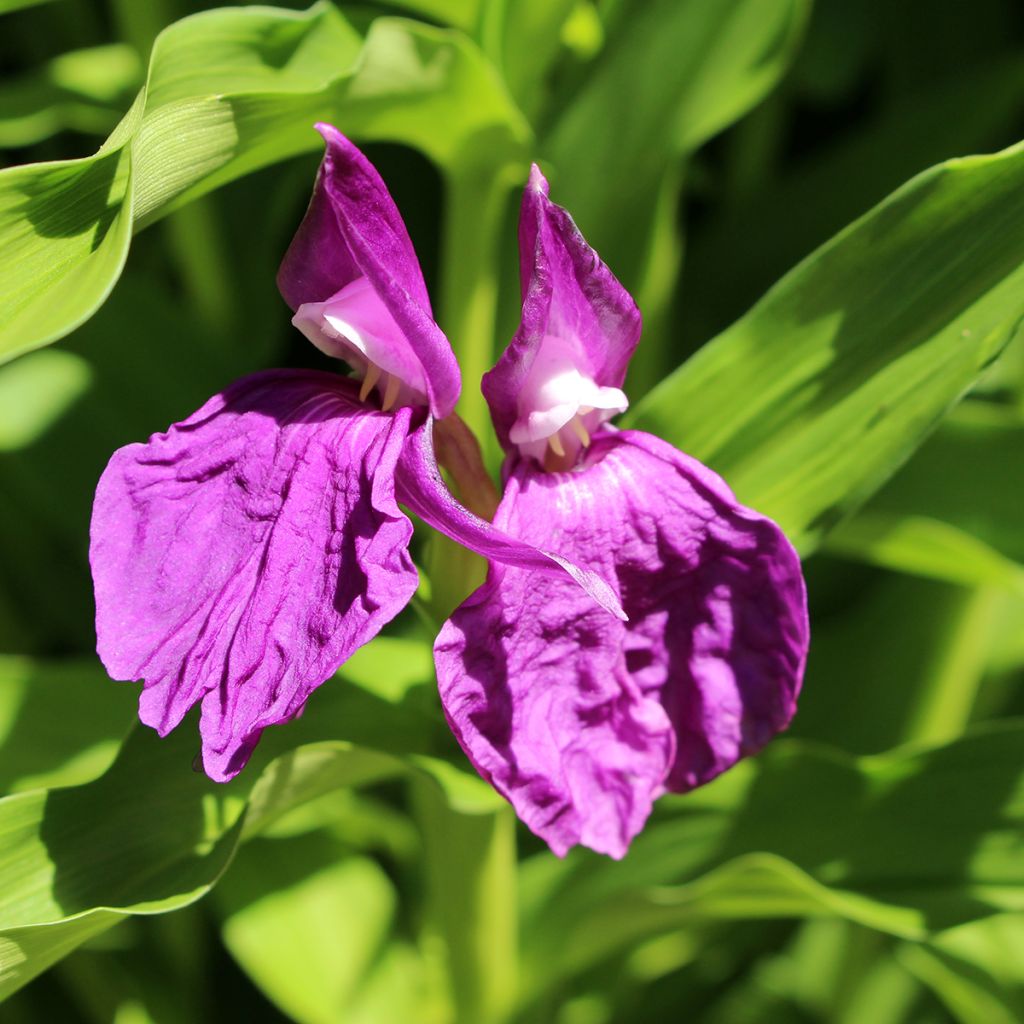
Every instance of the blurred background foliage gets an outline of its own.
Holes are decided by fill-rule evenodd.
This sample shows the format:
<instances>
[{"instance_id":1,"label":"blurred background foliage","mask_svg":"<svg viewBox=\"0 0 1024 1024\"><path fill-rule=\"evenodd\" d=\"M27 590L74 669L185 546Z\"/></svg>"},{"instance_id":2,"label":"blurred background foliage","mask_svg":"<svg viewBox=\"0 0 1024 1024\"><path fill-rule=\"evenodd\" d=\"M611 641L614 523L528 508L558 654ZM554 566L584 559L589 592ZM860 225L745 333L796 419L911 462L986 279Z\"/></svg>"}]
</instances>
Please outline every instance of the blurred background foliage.
<instances>
[{"instance_id":1,"label":"blurred background foliage","mask_svg":"<svg viewBox=\"0 0 1024 1024\"><path fill-rule=\"evenodd\" d=\"M1024 633L1024 344L1015 335L1024 300L1020 162L962 163L922 180L744 316L775 280L918 172L953 157L998 151L1024 138L1024 8L1015 0L720 0L416 0L184 23L152 44L165 25L213 5L185 0L0 0L0 162L89 160L7 175L0 201L0 348L14 358L0 369L0 793L19 794L0 805L0 981L5 1022L179 1022L203 1020L603 1024L648 1020L1001 1024L1024 1019ZM164 743L131 729L135 687L111 685L95 660L86 536L93 487L111 451L182 418L238 375L268 365L323 365L289 324L273 275L305 205L319 155L311 120L328 116L366 147L405 215L444 326L464 364L466 419L485 423L475 382L516 326L515 195L531 158L550 171L553 192L642 305L647 330L630 385L638 419L722 470L741 495L778 516L806 552L814 641L800 712L787 738L698 794L665 800L621 864L578 851L560 863L514 823L462 761L432 694L428 627L437 595L345 666L300 722L267 736L243 780L218 788L187 771L196 745L186 726ZM787 317L791 296L862 290L846 305L847 338ZM868 411L890 425L874 448L860 441ZM773 399L789 358L811 367ZM868 395L890 366L900 386ZM665 376L723 330L679 376Z\"/></svg>"}]
</instances>

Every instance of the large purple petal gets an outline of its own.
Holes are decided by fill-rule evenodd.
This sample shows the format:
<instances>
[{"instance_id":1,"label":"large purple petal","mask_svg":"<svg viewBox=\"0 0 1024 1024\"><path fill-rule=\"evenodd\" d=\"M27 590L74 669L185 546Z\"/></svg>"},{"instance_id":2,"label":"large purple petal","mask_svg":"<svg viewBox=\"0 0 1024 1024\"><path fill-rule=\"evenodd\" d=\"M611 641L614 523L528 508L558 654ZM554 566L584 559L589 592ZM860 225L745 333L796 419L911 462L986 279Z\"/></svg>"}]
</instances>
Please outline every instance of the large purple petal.
<instances>
[{"instance_id":1,"label":"large purple petal","mask_svg":"<svg viewBox=\"0 0 1024 1024\"><path fill-rule=\"evenodd\" d=\"M418 372L402 375L408 384L415 376L424 379L432 413L443 417L453 410L461 387L458 366L448 341L432 318L430 303L420 266L400 215L381 177L362 153L334 127L321 123L316 126L326 141L326 151L318 173L309 207L280 267L277 280L282 295L293 311L307 303L322 303L364 276L399 329L386 338L392 349L390 361L397 367L415 366Z\"/></svg>"},{"instance_id":2,"label":"large purple petal","mask_svg":"<svg viewBox=\"0 0 1024 1024\"><path fill-rule=\"evenodd\" d=\"M332 374L284 370L259 373L238 381L180 425L115 452L98 485L92 518L90 555L96 592L98 651L112 678L144 681L139 717L164 736L201 700L204 770L219 782L233 777L244 765L264 728L296 717L313 690L408 603L418 580L407 549L413 526L395 504L393 477L412 414L408 408L389 415L369 410L357 401L354 383Z\"/></svg>"},{"instance_id":3,"label":"large purple petal","mask_svg":"<svg viewBox=\"0 0 1024 1024\"><path fill-rule=\"evenodd\" d=\"M534 543L525 541L504 531L475 515L456 501L443 480L434 452L433 422L430 418L409 437L403 450L397 478L398 499L425 522L453 540L493 561L570 579L603 609L602 614L624 618L618 597L598 574L577 565L560 554L547 550L545 537Z\"/></svg>"},{"instance_id":4,"label":"large purple petal","mask_svg":"<svg viewBox=\"0 0 1024 1024\"><path fill-rule=\"evenodd\" d=\"M509 437L518 421L523 430L546 384L545 377L571 366L591 388L606 389L604 403L598 407L593 395L580 394L576 404L610 410L603 420L614 413L612 392L622 388L628 362L640 337L641 317L632 298L581 235L568 212L548 199L548 183L535 164L522 200L519 227L520 266L523 303L520 327L495 367L484 376L482 385L502 444L510 450L516 442ZM575 412L563 414L566 423Z\"/></svg>"},{"instance_id":5,"label":"large purple petal","mask_svg":"<svg viewBox=\"0 0 1024 1024\"><path fill-rule=\"evenodd\" d=\"M663 790L685 791L710 780L785 728L794 712L808 640L805 594L798 557L774 523L738 504L724 483L710 470L649 434L607 431L599 437L576 472L540 473L527 461L519 461L510 476L495 524L527 542L547 544L613 581L629 619L626 623L601 614L563 579L492 565L487 581L445 624L434 647L443 704L455 734L480 773L510 800L525 823L561 854L575 842L621 857Z\"/></svg>"}]
</instances>

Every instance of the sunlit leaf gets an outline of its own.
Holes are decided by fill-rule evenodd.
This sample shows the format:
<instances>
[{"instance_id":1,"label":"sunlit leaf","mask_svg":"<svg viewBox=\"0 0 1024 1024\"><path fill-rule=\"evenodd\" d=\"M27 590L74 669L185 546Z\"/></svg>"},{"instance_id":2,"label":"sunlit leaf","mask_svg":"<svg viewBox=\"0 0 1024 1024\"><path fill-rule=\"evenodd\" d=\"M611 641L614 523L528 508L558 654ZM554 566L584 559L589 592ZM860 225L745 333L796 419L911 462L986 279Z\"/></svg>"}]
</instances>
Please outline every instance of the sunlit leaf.
<instances>
[{"instance_id":1,"label":"sunlit leaf","mask_svg":"<svg viewBox=\"0 0 1024 1024\"><path fill-rule=\"evenodd\" d=\"M659 345L665 304L675 283L681 251L676 225L683 157L756 104L778 81L795 51L809 6L802 0L748 0L718 4L695 0L628 1L620 5L615 26L582 85L541 141L543 154L551 163L553 196L570 211L588 240L635 295L648 321L648 345ZM647 355L642 348L633 367L634 378L642 377Z\"/></svg>"},{"instance_id":2,"label":"sunlit leaf","mask_svg":"<svg viewBox=\"0 0 1024 1024\"><path fill-rule=\"evenodd\" d=\"M40 71L6 82L0 98L0 147L21 147L34 144L63 130L72 130L91 134L106 135L115 126L123 109L122 99L129 99L141 82L143 69L137 53L129 45L116 43L67 52L51 60Z\"/></svg>"},{"instance_id":3,"label":"sunlit leaf","mask_svg":"<svg viewBox=\"0 0 1024 1024\"><path fill-rule=\"evenodd\" d=\"M346 712L360 706L362 688L356 680L334 679L320 690L300 721L267 731L248 769L229 784L217 785L190 767L200 742L187 722L162 741L148 729L135 728L106 772L92 781L62 789L34 790L0 799L0 937L7 976L0 993L4 997L87 938L118 922L124 915L164 913L199 899L217 882L242 839L254 838L301 806L331 792L397 777L414 777L456 815L492 814L505 804L463 761L457 766L430 754L432 728L422 709L397 698L408 684L386 684L374 677L405 652L405 663L397 671L408 680L419 676L422 663L411 642L390 641L374 667L373 644L352 673L371 676L372 688L391 697L378 702L386 710L377 723ZM89 713L79 722L69 717L66 743L38 753L35 768L19 753L13 763L14 778L31 769L41 781L46 770L59 782L90 776L107 751L88 747L105 739L106 718L86 729ZM55 684L33 695L60 705L61 687L74 685L74 674L55 674ZM17 729L19 703L0 706L0 726ZM10 663L26 679L47 677L23 660ZM404 736L421 752L402 755L395 738ZM357 736L379 747L375 750L331 737ZM68 762L60 747L88 752ZM104 684L131 700L131 686ZM46 704L36 708L45 723ZM104 686L102 680L91 678L90 686Z\"/></svg>"},{"instance_id":4,"label":"sunlit leaf","mask_svg":"<svg viewBox=\"0 0 1024 1024\"><path fill-rule=\"evenodd\" d=\"M54 0L0 0L0 15L22 9L54 2Z\"/></svg>"},{"instance_id":5,"label":"sunlit leaf","mask_svg":"<svg viewBox=\"0 0 1024 1024\"><path fill-rule=\"evenodd\" d=\"M5 252L5 267L0 279L0 358L10 358L51 341L83 322L106 299L125 263L132 227L130 196L131 152L124 145L83 160L11 168L0 173L0 244Z\"/></svg>"},{"instance_id":6,"label":"sunlit leaf","mask_svg":"<svg viewBox=\"0 0 1024 1024\"><path fill-rule=\"evenodd\" d=\"M920 175L793 270L746 315L662 383L632 412L629 423L660 434L721 472L742 499L778 520L804 551L811 551L827 530L872 494L925 438L941 415L973 384L1013 336L1024 310L1024 229L1024 178L1024 146L996 155L955 160Z\"/></svg>"},{"instance_id":7,"label":"sunlit leaf","mask_svg":"<svg viewBox=\"0 0 1024 1024\"><path fill-rule=\"evenodd\" d=\"M92 374L89 364L75 354L63 350L30 354L0 370L0 452L15 450L28 446L49 429L77 400L89 387Z\"/></svg>"},{"instance_id":8,"label":"sunlit leaf","mask_svg":"<svg viewBox=\"0 0 1024 1024\"><path fill-rule=\"evenodd\" d=\"M1019 413L973 401L960 406L889 483L864 507L864 514L883 517L908 517L927 516L953 526L1019 564L1024 562L1024 518L1019 514L1024 505L1024 469L1019 458L1024 449L1024 421Z\"/></svg>"},{"instance_id":9,"label":"sunlit leaf","mask_svg":"<svg viewBox=\"0 0 1024 1024\"><path fill-rule=\"evenodd\" d=\"M0 796L27 789L76 785L99 776L111 764L134 717L135 696L127 686L111 684L96 661L78 661L41 664L27 658L0 655Z\"/></svg>"},{"instance_id":10,"label":"sunlit leaf","mask_svg":"<svg viewBox=\"0 0 1024 1024\"><path fill-rule=\"evenodd\" d=\"M541 864L539 876L529 882L523 946L540 987L553 976L590 967L643 937L677 929L696 919L770 916L840 916L898 936L918 938L1005 909L1024 908L1024 830L1024 724L1018 721L982 729L943 747L856 759L797 743L777 743L752 764L675 803L672 818L651 824L635 842L627 860L613 866L582 853L553 869Z\"/></svg>"},{"instance_id":11,"label":"sunlit leaf","mask_svg":"<svg viewBox=\"0 0 1024 1024\"><path fill-rule=\"evenodd\" d=\"M357 137L397 140L418 147L445 168L486 151L496 164L523 159L521 149L530 132L493 69L463 34L400 19L376 18L365 38L329 3L320 2L303 13L260 7L206 11L169 26L155 41L146 84L130 112L94 157L45 165L28 165L0 172L0 243L10 257L0 280L0 358L8 358L55 340L89 317L107 297L123 266L131 233L194 198L254 170L323 145L312 124L329 120Z\"/></svg>"},{"instance_id":12,"label":"sunlit leaf","mask_svg":"<svg viewBox=\"0 0 1024 1024\"><path fill-rule=\"evenodd\" d=\"M996 586L1024 596L1024 568L964 531L931 517L916 515L890 515L865 511L842 523L828 535L825 548L829 553L860 559L886 568L960 584L978 586L987 585Z\"/></svg>"},{"instance_id":13,"label":"sunlit leaf","mask_svg":"<svg viewBox=\"0 0 1024 1024\"><path fill-rule=\"evenodd\" d=\"M305 1024L329 1024L346 1021L388 938L397 904L394 887L378 864L365 857L346 856L342 845L315 835L299 840L257 841L243 849L216 892L216 903L223 917L224 942L235 958L262 990L290 1017Z\"/></svg>"}]
</instances>

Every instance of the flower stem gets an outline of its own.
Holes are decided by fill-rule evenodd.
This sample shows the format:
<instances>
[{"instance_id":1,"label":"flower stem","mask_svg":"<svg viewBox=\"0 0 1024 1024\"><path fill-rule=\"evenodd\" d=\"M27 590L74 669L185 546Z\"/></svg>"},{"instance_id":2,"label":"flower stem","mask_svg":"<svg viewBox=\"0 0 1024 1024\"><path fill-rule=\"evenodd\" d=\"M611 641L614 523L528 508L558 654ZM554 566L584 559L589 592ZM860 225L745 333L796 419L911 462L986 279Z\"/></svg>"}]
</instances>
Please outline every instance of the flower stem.
<instances>
[{"instance_id":1,"label":"flower stem","mask_svg":"<svg viewBox=\"0 0 1024 1024\"><path fill-rule=\"evenodd\" d=\"M947 637L937 651L927 689L919 703L908 731L910 739L931 744L948 742L963 732L970 719L984 674L994 608L1000 596L998 591L990 586L962 591L956 616L948 627Z\"/></svg>"},{"instance_id":2,"label":"flower stem","mask_svg":"<svg viewBox=\"0 0 1024 1024\"><path fill-rule=\"evenodd\" d=\"M462 389L458 410L470 434L486 440L491 434L489 413L480 389L481 377L493 364L499 276L500 241L507 194L510 186L509 169L503 158L496 161L485 157L455 164L447 173L442 246L442 279L439 323L447 334L459 359L462 375ZM485 579L486 563L479 556L437 534L432 540L429 569L433 586L432 611L441 621ZM464 502L471 496L459 495Z\"/></svg>"},{"instance_id":3,"label":"flower stem","mask_svg":"<svg viewBox=\"0 0 1024 1024\"><path fill-rule=\"evenodd\" d=\"M508 807L463 814L451 806L435 783L418 779L412 783L414 801L423 834L426 874L428 935L441 939L454 1008L454 1024L498 1024L508 1018L516 993L517 963L516 865L514 819Z\"/></svg>"},{"instance_id":4,"label":"flower stem","mask_svg":"<svg viewBox=\"0 0 1024 1024\"><path fill-rule=\"evenodd\" d=\"M424 838L428 928L442 942L457 1024L499 1024L509 1016L516 990L517 948L515 819L507 806L466 814L452 807L435 784L423 780L413 783L413 795ZM458 409L465 425L452 421L441 428L439 453L461 498L488 520L498 496L486 486L486 474L475 439L491 436L489 412L480 390L481 377L493 365L500 266L500 247L506 199L511 182L507 160L481 149L480 159L465 161L449 169L443 227L441 300L438 320L455 349L462 372L462 391ZM431 612L442 620L484 580L486 561L437 533L430 544Z\"/></svg>"},{"instance_id":5,"label":"flower stem","mask_svg":"<svg viewBox=\"0 0 1024 1024\"><path fill-rule=\"evenodd\" d=\"M499 276L500 239L509 181L503 168L483 159L455 166L447 176L442 245L442 276L440 322L454 348L462 370L462 392L459 405L460 415L479 438L489 432L489 414L479 386L482 376L493 365Z\"/></svg>"}]
</instances>

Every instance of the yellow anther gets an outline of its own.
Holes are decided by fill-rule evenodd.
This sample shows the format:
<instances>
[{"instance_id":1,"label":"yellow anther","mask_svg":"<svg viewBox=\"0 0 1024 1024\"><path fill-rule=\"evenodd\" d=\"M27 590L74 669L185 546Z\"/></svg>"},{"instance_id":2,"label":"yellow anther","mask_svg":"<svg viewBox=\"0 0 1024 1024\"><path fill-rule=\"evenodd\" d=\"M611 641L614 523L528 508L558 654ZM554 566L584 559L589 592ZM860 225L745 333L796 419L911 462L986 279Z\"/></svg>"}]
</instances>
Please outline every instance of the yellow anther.
<instances>
[{"instance_id":1,"label":"yellow anther","mask_svg":"<svg viewBox=\"0 0 1024 1024\"><path fill-rule=\"evenodd\" d=\"M591 439L589 434L585 426L579 416L574 416L569 425L582 444L584 448L589 446Z\"/></svg>"},{"instance_id":2,"label":"yellow anther","mask_svg":"<svg viewBox=\"0 0 1024 1024\"><path fill-rule=\"evenodd\" d=\"M372 362L368 362L366 373L361 384L359 392L359 397L360 401L365 401L367 397L380 378L382 373L381 367Z\"/></svg>"},{"instance_id":3,"label":"yellow anther","mask_svg":"<svg viewBox=\"0 0 1024 1024\"><path fill-rule=\"evenodd\" d=\"M548 443L553 452L560 457L565 457L565 451L559 436L558 432L557 432L548 438Z\"/></svg>"},{"instance_id":4,"label":"yellow anther","mask_svg":"<svg viewBox=\"0 0 1024 1024\"><path fill-rule=\"evenodd\" d=\"M387 412L394 406L398 396L401 382L397 376L388 374L387 379L384 396L382 404L382 411Z\"/></svg>"}]
</instances>

